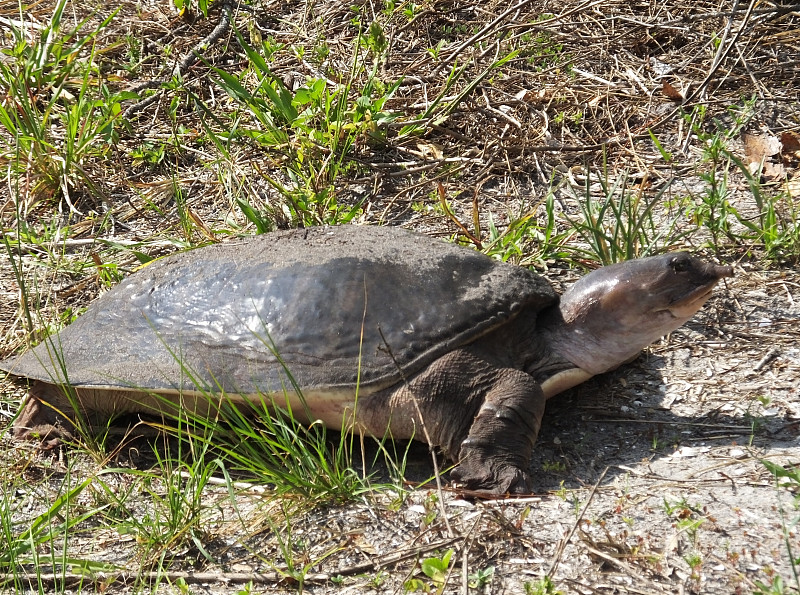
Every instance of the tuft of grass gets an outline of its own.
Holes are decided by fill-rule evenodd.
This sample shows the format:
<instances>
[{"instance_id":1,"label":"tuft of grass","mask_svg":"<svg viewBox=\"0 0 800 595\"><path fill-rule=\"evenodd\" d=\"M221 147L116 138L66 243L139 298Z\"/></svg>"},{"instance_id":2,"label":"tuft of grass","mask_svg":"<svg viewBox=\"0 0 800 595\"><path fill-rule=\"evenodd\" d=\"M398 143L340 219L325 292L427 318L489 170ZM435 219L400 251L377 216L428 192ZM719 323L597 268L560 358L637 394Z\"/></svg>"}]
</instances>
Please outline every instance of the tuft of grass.
<instances>
[{"instance_id":1,"label":"tuft of grass","mask_svg":"<svg viewBox=\"0 0 800 595\"><path fill-rule=\"evenodd\" d=\"M11 48L5 51L6 59L0 61L0 86L5 89L6 101L0 104L0 124L7 134L0 135L0 163L17 177L26 178L27 208L40 199L55 201L64 200L75 214L75 195L86 191L95 198L104 198L102 189L96 185L86 168L90 162L107 157L117 138L117 123L121 112L120 101L136 95L123 92L112 92L103 80L96 63L100 51L95 47L95 39L116 15L115 11L90 31L84 31L86 20L69 30L63 30L62 18L68 0L58 0L48 23L41 28L38 40L29 46L22 28L8 25L14 40Z\"/></svg>"},{"instance_id":2,"label":"tuft of grass","mask_svg":"<svg viewBox=\"0 0 800 595\"><path fill-rule=\"evenodd\" d=\"M387 86L377 78L377 59L362 89L355 91L354 81L366 68L358 46L362 43L369 52L376 53L385 50L385 41L380 43L380 28L371 26L363 42L357 42L349 75L346 82L337 84L325 78L311 78L295 90L290 90L279 77L274 75L269 65L270 47L253 48L237 31L237 39L249 60L250 68L237 77L219 68L212 69L217 76L215 81L232 99L240 111L229 116L235 124L227 133L216 133L206 128L218 147L224 147L235 138L247 139L270 151L283 176L261 171L261 175L284 199L288 219L295 225L341 224L351 222L361 211L361 204L345 205L338 201L339 178L356 170L355 154L358 142L381 142L384 137L381 128L397 116L382 110L402 81ZM239 206L259 230L270 228L262 222L263 217L241 200ZM247 78L256 80L253 90L246 83Z\"/></svg>"},{"instance_id":3,"label":"tuft of grass","mask_svg":"<svg viewBox=\"0 0 800 595\"><path fill-rule=\"evenodd\" d=\"M162 427L180 439L189 440L202 450L220 459L231 472L272 486L276 494L299 494L309 503L339 503L354 500L369 492L380 489L382 484L373 482L369 475L361 476L354 467L354 436L343 431L333 438L320 421L305 425L297 420L290 407L280 405L273 399L263 396L260 401L245 408L219 396L208 395L208 400L216 406L212 415L189 415L183 424L172 430ZM381 448L381 453L391 460L386 450ZM402 465L395 465L394 470L402 470Z\"/></svg>"},{"instance_id":4,"label":"tuft of grass","mask_svg":"<svg viewBox=\"0 0 800 595\"><path fill-rule=\"evenodd\" d=\"M679 215L656 216L656 207L664 203L664 198L669 188L668 183L658 188L653 196L648 196L646 189L648 181L646 177L633 187L626 171L610 180L606 165L601 172L596 176L600 196L595 198L596 190L593 186L591 171L587 168L585 184L580 195L575 187L566 187L577 202L582 214L582 219L567 218L573 229L583 241L583 245L573 247L573 251L581 257L597 261L605 265L651 255L677 242L689 233L677 230Z\"/></svg>"},{"instance_id":5,"label":"tuft of grass","mask_svg":"<svg viewBox=\"0 0 800 595\"><path fill-rule=\"evenodd\" d=\"M482 248L483 252L500 260L513 262L521 266L528 266L550 260L569 258L570 253L566 245L572 234L572 230L564 230L559 228L555 206L555 187L551 184L543 200L537 203L518 216L514 217L502 233L497 229L490 214L489 219L487 243ZM537 211L543 211L543 221L536 217Z\"/></svg>"},{"instance_id":6,"label":"tuft of grass","mask_svg":"<svg viewBox=\"0 0 800 595\"><path fill-rule=\"evenodd\" d=\"M467 225L456 216L447 199L443 184L438 184L438 193L439 202L432 206L453 222L461 230L453 239L457 242L469 242L485 254L504 262L511 262L521 266L528 266L551 259L565 258L570 255L564 246L572 233L558 229L555 207L555 189L553 185L549 187L544 199L530 204L525 203L515 212L509 214L510 222L502 231L496 226L492 212L487 214L488 224L485 234L481 228L481 216L478 198L478 189L474 193L471 225ZM537 214L542 209L544 213L544 221L540 222Z\"/></svg>"},{"instance_id":7,"label":"tuft of grass","mask_svg":"<svg viewBox=\"0 0 800 595\"><path fill-rule=\"evenodd\" d=\"M154 468L142 473L133 471L129 474L137 478L140 493L147 498L149 505L144 515L139 517L128 514L118 528L121 532L135 535L141 551L142 560L157 567L167 567L176 555L185 555L186 550L192 550L207 561L214 561L205 546L212 533L206 529L208 513L212 508L212 503L205 492L214 471L225 470L220 460L208 460L205 455L205 445L199 443L199 450L183 453L184 441L178 441L177 451L172 453L168 440L159 440L152 450L157 460ZM124 506L125 498L117 500L110 490L107 495L117 506Z\"/></svg>"},{"instance_id":8,"label":"tuft of grass","mask_svg":"<svg viewBox=\"0 0 800 595\"><path fill-rule=\"evenodd\" d=\"M43 511L30 516L25 509L32 506L38 507L40 495L31 489L22 473L10 476L0 483L0 538L4 544L0 551L0 587L20 592L28 589L31 584L41 592L46 591L49 580L56 580L56 586L63 583L65 575L90 574L101 571L114 571L117 567L71 554L71 539L85 522L101 515L104 506L88 507L79 503L79 499L98 479L105 471L87 477L75 483L72 466L68 464L66 473L59 484L55 495ZM45 574L51 574L53 579L43 580Z\"/></svg>"},{"instance_id":9,"label":"tuft of grass","mask_svg":"<svg viewBox=\"0 0 800 595\"><path fill-rule=\"evenodd\" d=\"M731 106L728 111L732 117L732 123L728 125L715 118L712 123L714 130L709 132L704 126L706 107L700 106L683 116L703 148L698 177L705 183L703 191L691 197L686 213L696 225L708 230L711 236L710 247L718 252L728 243L749 250L760 246L769 260L796 262L800 259L800 228L798 221L800 206L786 189L776 191L763 185L758 174L754 174L730 147L752 117L754 100L749 100L741 106ZM733 188L730 177L733 170L744 178L753 201L754 215L745 214L751 204L739 209L732 203Z\"/></svg>"},{"instance_id":10,"label":"tuft of grass","mask_svg":"<svg viewBox=\"0 0 800 595\"><path fill-rule=\"evenodd\" d=\"M778 509L780 513L783 531L783 538L792 573L792 587L785 585L781 577L775 576L770 586L756 580L757 589L753 595L782 595L800 592L800 557L793 546L793 537L791 533L800 521L800 515L792 519L787 519L783 504L779 502ZM767 460L761 460L762 464L774 476L776 487L784 487L793 492L793 506L796 511L800 506L800 470L796 467L785 467Z\"/></svg>"}]
</instances>

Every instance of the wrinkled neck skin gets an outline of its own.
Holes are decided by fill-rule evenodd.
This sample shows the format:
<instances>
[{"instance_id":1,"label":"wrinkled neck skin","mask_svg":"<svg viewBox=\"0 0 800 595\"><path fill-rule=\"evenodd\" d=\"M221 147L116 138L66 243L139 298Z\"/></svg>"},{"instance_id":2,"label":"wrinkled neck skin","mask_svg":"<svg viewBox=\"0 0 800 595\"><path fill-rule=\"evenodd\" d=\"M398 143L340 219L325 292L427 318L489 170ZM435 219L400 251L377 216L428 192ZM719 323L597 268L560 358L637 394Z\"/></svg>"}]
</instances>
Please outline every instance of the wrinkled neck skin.
<instances>
[{"instance_id":1,"label":"wrinkled neck skin","mask_svg":"<svg viewBox=\"0 0 800 595\"><path fill-rule=\"evenodd\" d=\"M524 312L511 323L482 345L487 351L487 357L493 359L497 364L523 370L537 381L547 399L585 381L594 374L583 369L569 357L574 350L561 348L568 335L563 329L563 319L558 304L538 312ZM510 345L515 347L509 350Z\"/></svg>"},{"instance_id":2,"label":"wrinkled neck skin","mask_svg":"<svg viewBox=\"0 0 800 595\"><path fill-rule=\"evenodd\" d=\"M636 340L618 338L619 330L614 323L605 323L585 324L585 320L566 322L561 307L554 307L542 314L539 330L546 339L549 346L559 359L586 373L586 378L612 370L637 357L644 347L659 338L662 334L652 335Z\"/></svg>"}]
</instances>

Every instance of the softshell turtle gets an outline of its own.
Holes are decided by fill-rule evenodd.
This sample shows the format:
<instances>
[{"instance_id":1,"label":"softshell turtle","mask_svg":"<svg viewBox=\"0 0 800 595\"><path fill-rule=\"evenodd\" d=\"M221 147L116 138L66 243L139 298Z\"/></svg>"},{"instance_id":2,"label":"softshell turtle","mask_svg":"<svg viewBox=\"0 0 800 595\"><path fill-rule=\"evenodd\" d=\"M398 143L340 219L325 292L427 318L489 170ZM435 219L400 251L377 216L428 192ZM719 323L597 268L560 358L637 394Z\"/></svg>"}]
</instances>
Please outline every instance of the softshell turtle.
<instances>
[{"instance_id":1,"label":"softshell turtle","mask_svg":"<svg viewBox=\"0 0 800 595\"><path fill-rule=\"evenodd\" d=\"M75 386L78 406L93 419L124 413L156 413L164 408L163 397L192 408L209 393L222 394L235 401L274 395L279 403L287 397L296 416L322 420L328 427L354 429L380 437L423 439L420 418L431 441L458 465L451 474L468 488L499 493L526 491L531 453L548 397L635 358L645 346L684 323L706 302L719 278L733 275L731 267L706 263L681 251L603 267L580 279L560 298L543 278L525 269L499 262L474 251L396 228L343 226L278 232L198 249L157 260L96 300L83 315L57 335L18 358L1 363L0 369L34 381L13 428L16 436L48 439L69 434L70 422L61 416L72 409L60 383ZM305 403L291 390L287 369L302 391Z\"/></svg>"}]
</instances>

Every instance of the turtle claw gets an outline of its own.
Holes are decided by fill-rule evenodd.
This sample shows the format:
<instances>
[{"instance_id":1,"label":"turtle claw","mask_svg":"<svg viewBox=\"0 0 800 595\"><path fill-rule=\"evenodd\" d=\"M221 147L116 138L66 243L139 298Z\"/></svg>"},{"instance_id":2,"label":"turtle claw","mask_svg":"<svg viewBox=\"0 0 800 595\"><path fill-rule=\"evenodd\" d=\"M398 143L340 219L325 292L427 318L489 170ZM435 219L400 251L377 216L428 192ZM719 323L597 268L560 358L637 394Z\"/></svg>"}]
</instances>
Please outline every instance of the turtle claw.
<instances>
[{"instance_id":1,"label":"turtle claw","mask_svg":"<svg viewBox=\"0 0 800 595\"><path fill-rule=\"evenodd\" d=\"M531 482L529 474L518 467L498 460L472 450L450 474L452 479L462 484L466 490L487 492L493 494L512 494L519 495L531 493Z\"/></svg>"}]
</instances>

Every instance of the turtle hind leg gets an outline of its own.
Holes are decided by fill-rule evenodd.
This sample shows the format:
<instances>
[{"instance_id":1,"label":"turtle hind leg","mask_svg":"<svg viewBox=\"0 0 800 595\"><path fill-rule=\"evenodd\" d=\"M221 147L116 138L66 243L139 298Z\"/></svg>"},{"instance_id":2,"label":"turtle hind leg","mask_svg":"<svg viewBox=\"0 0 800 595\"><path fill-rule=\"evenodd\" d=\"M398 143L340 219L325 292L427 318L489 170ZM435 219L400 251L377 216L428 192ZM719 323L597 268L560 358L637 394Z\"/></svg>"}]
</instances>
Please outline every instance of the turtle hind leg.
<instances>
[{"instance_id":1,"label":"turtle hind leg","mask_svg":"<svg viewBox=\"0 0 800 595\"><path fill-rule=\"evenodd\" d=\"M453 479L462 483L466 489L496 493L530 493L529 466L533 448L540 427L546 400L540 385L529 375L516 369L505 369L498 372L498 380L486 395L484 402L473 422L466 439L462 440L457 467L450 473Z\"/></svg>"},{"instance_id":2,"label":"turtle hind leg","mask_svg":"<svg viewBox=\"0 0 800 595\"><path fill-rule=\"evenodd\" d=\"M75 423L60 412L65 407L59 407L65 399L64 394L56 394L57 387L43 382L36 381L32 385L13 423L12 434L16 439L38 442L41 450L50 450L56 448L66 441L71 441L75 438L72 429ZM71 410L71 406L67 406L66 410Z\"/></svg>"},{"instance_id":3,"label":"turtle hind leg","mask_svg":"<svg viewBox=\"0 0 800 595\"><path fill-rule=\"evenodd\" d=\"M50 450L58 447L65 441L71 441L74 437L73 433L68 429L71 424L61 415L52 408L33 395L29 395L25 400L13 424L12 435L19 440L27 440L39 442L39 447L43 450Z\"/></svg>"}]
</instances>

